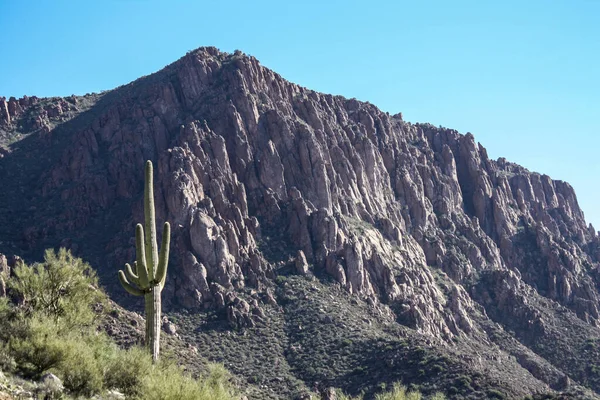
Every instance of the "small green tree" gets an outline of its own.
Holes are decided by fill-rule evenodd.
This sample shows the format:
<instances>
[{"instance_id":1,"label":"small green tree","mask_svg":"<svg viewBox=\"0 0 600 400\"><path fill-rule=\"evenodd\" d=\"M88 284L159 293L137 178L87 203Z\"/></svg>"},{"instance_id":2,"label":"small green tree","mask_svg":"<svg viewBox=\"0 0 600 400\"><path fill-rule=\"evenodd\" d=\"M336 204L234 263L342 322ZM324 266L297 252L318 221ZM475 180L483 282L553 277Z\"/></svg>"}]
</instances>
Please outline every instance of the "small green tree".
<instances>
[{"instance_id":1,"label":"small green tree","mask_svg":"<svg viewBox=\"0 0 600 400\"><path fill-rule=\"evenodd\" d=\"M136 224L136 260L132 269L131 264L126 264L124 270L119 270L118 275L120 282L128 293L138 296L144 296L145 300L146 329L145 342L152 355L153 361L157 360L159 355L161 318L161 293L165 283L169 255L170 239L170 226L168 222L164 223L162 243L159 255L157 241L153 187L153 165L148 159L145 169L144 210L145 218L145 236L142 224Z\"/></svg>"},{"instance_id":2,"label":"small green tree","mask_svg":"<svg viewBox=\"0 0 600 400\"><path fill-rule=\"evenodd\" d=\"M14 277L8 280L8 286L22 302L21 309L28 315L38 313L51 318L60 323L67 331L71 326L92 325L96 316L93 310L94 305L103 302L106 298L105 294L98 288L98 281L95 272L89 265L79 258L73 256L68 250L61 248L57 253L51 249L46 250L43 262L29 266L22 262L14 269Z\"/></svg>"}]
</instances>

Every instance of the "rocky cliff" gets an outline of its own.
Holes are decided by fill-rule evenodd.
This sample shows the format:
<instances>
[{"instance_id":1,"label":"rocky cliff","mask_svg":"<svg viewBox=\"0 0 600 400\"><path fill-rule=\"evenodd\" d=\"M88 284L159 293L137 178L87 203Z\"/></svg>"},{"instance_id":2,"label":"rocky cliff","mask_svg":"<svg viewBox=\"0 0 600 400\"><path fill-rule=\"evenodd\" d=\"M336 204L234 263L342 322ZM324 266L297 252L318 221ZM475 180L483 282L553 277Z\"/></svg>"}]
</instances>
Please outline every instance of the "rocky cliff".
<instances>
[{"instance_id":1,"label":"rocky cliff","mask_svg":"<svg viewBox=\"0 0 600 400\"><path fill-rule=\"evenodd\" d=\"M0 179L7 200L0 210L0 252L38 255L44 247L66 245L95 264L109 289L114 287L117 267L134 258L133 227L142 218L143 164L147 158L156 164L155 190L158 220L170 220L174 229L170 277L163 296L170 310L196 313L220 310L233 329L257 329L256 324L275 323L271 314L289 313L289 292L294 286L280 278L290 274L305 275L318 286L302 295L309 299L322 283L356 307L369 306L383 325L394 327L463 362L468 374L479 374L503 389L508 397L555 390L579 390L584 386L600 392L600 370L594 366L600 354L599 275L599 239L593 227L587 225L571 186L501 159L491 160L472 135L424 124L411 124L368 103L315 92L289 82L243 53L228 54L202 47L156 73L106 93L76 98L0 100L0 131L7 147L0 159ZM315 378L305 371L294 375L308 384L337 378ZM453 386L457 395L484 397L488 395ZM366 380L374 386L380 379L371 373ZM289 332L286 340L296 341L297 332ZM409 372L398 375L411 381ZM316 315L315 326L323 323Z\"/></svg>"}]
</instances>

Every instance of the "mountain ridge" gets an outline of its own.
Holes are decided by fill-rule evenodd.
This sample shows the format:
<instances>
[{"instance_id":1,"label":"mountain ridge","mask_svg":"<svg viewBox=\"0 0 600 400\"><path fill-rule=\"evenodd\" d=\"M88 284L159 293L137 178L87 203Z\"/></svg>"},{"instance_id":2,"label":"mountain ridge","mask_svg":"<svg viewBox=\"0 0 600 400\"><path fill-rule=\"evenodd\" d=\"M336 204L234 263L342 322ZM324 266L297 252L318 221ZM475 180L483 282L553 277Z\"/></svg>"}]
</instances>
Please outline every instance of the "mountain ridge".
<instances>
[{"instance_id":1,"label":"mountain ridge","mask_svg":"<svg viewBox=\"0 0 600 400\"><path fill-rule=\"evenodd\" d=\"M0 137L16 138L0 160L0 184L7 189L7 207L0 210L2 253L38 254L43 247L64 245L83 255L94 264L110 293L123 302L114 279L118 265L133 259L133 224L141 218L141 169L146 158L157 164L156 193L157 219L173 222L173 276L164 292L166 307L174 312L216 310L233 329L251 331L277 318L300 299L286 292L298 290L310 299L311 291L295 281L293 290L278 278L299 273L327 292L337 286L370 307L403 332L413 332L461 352L472 346L493 371L487 377L502 376L500 387L510 396L582 387L600 390L597 371L579 364L593 365L598 353L587 344L600 336L598 306L598 236L591 225L587 227L572 186L500 159L493 161L471 135L426 124L410 124L367 103L315 92L289 82L242 53L226 54L214 48L198 48L162 70L102 94L56 100L35 100L36 116L28 115L31 100L1 100ZM282 321L285 341L305 340ZM303 369L294 377L311 385L317 378ZM457 395L482 399L486 392L475 395L456 387ZM494 358L492 349L515 359L505 362ZM284 351L284 362L297 362ZM552 349L553 344L563 351L559 358ZM378 383L375 372L366 382ZM318 317L309 324L322 325Z\"/></svg>"}]
</instances>

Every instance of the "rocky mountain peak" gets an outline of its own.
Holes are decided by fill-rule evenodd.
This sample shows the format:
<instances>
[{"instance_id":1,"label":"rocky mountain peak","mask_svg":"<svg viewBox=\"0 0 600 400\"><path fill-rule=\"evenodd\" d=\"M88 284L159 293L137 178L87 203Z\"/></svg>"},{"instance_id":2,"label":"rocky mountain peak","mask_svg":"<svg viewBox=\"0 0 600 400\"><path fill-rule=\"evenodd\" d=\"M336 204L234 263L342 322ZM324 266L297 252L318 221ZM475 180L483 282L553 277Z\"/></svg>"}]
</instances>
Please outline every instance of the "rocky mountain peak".
<instances>
[{"instance_id":1,"label":"rocky mountain peak","mask_svg":"<svg viewBox=\"0 0 600 400\"><path fill-rule=\"evenodd\" d=\"M17 248L35 254L48 245L71 245L98 266L110 290L117 266L134 258L133 225L141 219L142 169L146 158L156 163L156 218L173 222L172 276L165 290L165 301L171 309L221 309L234 327L249 327L264 319L264 306L278 304L272 290L278 276L293 272L333 281L347 292L420 334L452 343L453 338L464 337L479 343L493 343L489 328L494 322L511 329L524 346L555 337L555 327L577 325L596 338L599 319L598 235L586 222L571 185L531 171L503 159L491 160L472 134L463 135L454 130L403 121L401 114L392 116L365 102L316 92L289 82L243 53L226 54L208 46L193 51L159 72L85 101L58 99L44 104L46 127L22 140L0 162L0 183L9 190L11 209L0 209L0 218L12 220L3 236L3 252ZM553 366L548 366L520 348L515 354L529 354L527 371L550 386L568 364L539 351ZM0 100L0 127L8 127L44 100L34 98ZM22 132L39 129L35 123L19 125ZM35 195L16 198L24 186ZM51 119L72 111L61 121ZM15 176L15 164L22 170Z\"/></svg>"}]
</instances>

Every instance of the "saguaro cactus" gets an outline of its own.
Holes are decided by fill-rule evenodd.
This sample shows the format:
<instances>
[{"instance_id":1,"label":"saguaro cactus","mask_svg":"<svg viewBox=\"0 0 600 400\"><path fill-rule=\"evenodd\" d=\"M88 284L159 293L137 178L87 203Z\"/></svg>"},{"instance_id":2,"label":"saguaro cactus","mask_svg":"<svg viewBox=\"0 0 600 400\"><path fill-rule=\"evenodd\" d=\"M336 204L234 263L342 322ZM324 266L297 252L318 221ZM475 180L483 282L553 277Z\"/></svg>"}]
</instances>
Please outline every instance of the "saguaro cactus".
<instances>
[{"instance_id":1,"label":"saguaro cactus","mask_svg":"<svg viewBox=\"0 0 600 400\"><path fill-rule=\"evenodd\" d=\"M119 280L128 293L138 296L144 296L145 300L146 329L145 340L146 347L150 350L154 361L158 360L160 343L161 313L161 292L164 286L169 255L170 239L170 226L168 222L164 223L162 242L159 256L156 231L153 186L153 167L151 161L147 161L145 168L144 210L145 218L145 237L143 224L136 224L136 259L132 268L130 264L125 264L125 269L118 272Z\"/></svg>"}]
</instances>

